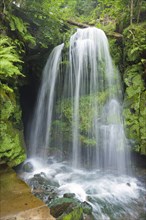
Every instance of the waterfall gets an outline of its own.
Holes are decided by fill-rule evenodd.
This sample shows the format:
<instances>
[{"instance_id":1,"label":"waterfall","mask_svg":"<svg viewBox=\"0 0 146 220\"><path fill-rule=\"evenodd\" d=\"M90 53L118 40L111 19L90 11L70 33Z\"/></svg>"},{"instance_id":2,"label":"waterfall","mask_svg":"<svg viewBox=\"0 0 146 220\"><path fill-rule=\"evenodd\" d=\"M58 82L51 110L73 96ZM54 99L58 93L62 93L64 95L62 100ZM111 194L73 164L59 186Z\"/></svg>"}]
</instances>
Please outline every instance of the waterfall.
<instances>
[{"instance_id":1,"label":"waterfall","mask_svg":"<svg viewBox=\"0 0 146 220\"><path fill-rule=\"evenodd\" d=\"M46 65L44 71L36 108L32 125L32 132L30 141L30 145L32 150L32 156L46 157L49 145L51 145L59 148L61 153L67 152L67 158L72 161L72 166L77 168L78 167L93 167L106 169L116 169L120 172L126 170L126 163L128 159L128 154L127 143L124 132L122 113L122 91L119 73L113 65L109 50L108 41L104 32L101 30L93 27L82 29L77 29L77 32L70 38L69 57L69 64L63 76L64 78L63 83L59 85L58 77L59 67L59 63L61 59L61 52L63 48L63 44L55 48L49 57ZM56 85L60 86L62 90L57 96L57 102L55 97ZM68 115L65 111L66 106L68 103ZM61 128L65 125L68 126L65 131ZM67 136L65 133L67 129L68 131ZM54 125L56 120L56 127Z\"/></svg>"},{"instance_id":2,"label":"waterfall","mask_svg":"<svg viewBox=\"0 0 146 220\"><path fill-rule=\"evenodd\" d=\"M62 44L54 48L48 59L43 71L42 80L39 91L38 96L36 107L33 119L31 128L30 141L29 146L30 144L30 156L33 157L39 157L45 159L47 159L50 140L51 134L51 129L53 110L54 106L55 94L55 87L58 74L59 70L59 64L61 60L61 52L64 46L64 44Z\"/></svg>"},{"instance_id":3,"label":"waterfall","mask_svg":"<svg viewBox=\"0 0 146 220\"><path fill-rule=\"evenodd\" d=\"M93 27L82 29L78 29L76 33L71 37L70 41L69 58L70 66L67 80L65 84L69 85L67 93L69 94L72 101L72 161L74 167L81 167L83 163L86 165L100 167L107 169L111 168L115 168L119 170L124 170L126 163L127 144L124 132L122 114L122 90L121 88L119 74L113 66L111 57L109 51L108 41L103 31ZM87 96L88 96L88 113L85 117L92 118L86 136L90 140L95 140L95 146L91 146L88 143L86 147L81 142L82 131L81 128L81 117L80 112L81 98ZM106 94L106 99L101 107L99 94Z\"/></svg>"}]
</instances>

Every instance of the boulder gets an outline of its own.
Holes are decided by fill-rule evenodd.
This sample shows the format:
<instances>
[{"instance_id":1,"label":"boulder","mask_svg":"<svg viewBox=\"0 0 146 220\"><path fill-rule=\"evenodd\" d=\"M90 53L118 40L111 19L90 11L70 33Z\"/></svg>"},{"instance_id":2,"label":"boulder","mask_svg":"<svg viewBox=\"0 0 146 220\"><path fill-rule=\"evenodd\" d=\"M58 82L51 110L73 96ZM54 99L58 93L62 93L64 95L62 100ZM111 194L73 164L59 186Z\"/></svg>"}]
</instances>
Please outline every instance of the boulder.
<instances>
[{"instance_id":1,"label":"boulder","mask_svg":"<svg viewBox=\"0 0 146 220\"><path fill-rule=\"evenodd\" d=\"M24 172L28 172L29 173L33 172L34 169L32 164L30 163L32 162L26 162L23 166L23 168L22 168Z\"/></svg>"}]
</instances>

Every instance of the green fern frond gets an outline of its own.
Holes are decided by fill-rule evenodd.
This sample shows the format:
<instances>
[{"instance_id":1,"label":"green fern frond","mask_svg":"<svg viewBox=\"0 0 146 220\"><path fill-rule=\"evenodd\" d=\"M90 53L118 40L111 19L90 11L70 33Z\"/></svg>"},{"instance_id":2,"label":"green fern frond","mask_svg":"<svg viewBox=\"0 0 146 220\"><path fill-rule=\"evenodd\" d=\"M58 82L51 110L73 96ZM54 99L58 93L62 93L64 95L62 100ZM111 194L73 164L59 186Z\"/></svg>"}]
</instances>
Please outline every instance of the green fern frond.
<instances>
[{"instance_id":1,"label":"green fern frond","mask_svg":"<svg viewBox=\"0 0 146 220\"><path fill-rule=\"evenodd\" d=\"M0 62L0 67L1 65L0 71L0 75L5 75L7 77L12 77L14 75L19 75L23 76L23 75L18 68L18 67L13 64L14 63L10 61L5 59L1 59Z\"/></svg>"},{"instance_id":2,"label":"green fern frond","mask_svg":"<svg viewBox=\"0 0 146 220\"><path fill-rule=\"evenodd\" d=\"M0 41L0 70L0 74L2 77L2 78L6 77L10 77L18 75L24 76L23 75L20 71L16 63L22 63L22 62L19 57L14 46L11 44L11 40L7 37L5 37L3 36Z\"/></svg>"}]
</instances>

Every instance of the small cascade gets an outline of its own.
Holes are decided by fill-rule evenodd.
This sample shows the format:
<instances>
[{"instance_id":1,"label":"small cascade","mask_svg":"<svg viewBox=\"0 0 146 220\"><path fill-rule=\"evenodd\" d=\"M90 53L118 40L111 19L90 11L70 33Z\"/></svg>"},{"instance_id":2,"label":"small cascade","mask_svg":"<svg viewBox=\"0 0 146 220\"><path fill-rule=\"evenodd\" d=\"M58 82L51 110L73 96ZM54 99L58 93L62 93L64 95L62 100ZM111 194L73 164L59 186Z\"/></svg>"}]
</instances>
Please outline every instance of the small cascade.
<instances>
[{"instance_id":1,"label":"small cascade","mask_svg":"<svg viewBox=\"0 0 146 220\"><path fill-rule=\"evenodd\" d=\"M61 52L64 46L64 44L62 44L54 48L48 59L43 71L42 80L39 91L38 96L36 107L33 119L31 128L30 141L29 146L30 144L30 157L38 157L43 159L47 159L48 155L50 139L51 135L51 128L53 111L55 98L55 87L58 75L59 70L59 66L61 59Z\"/></svg>"},{"instance_id":2,"label":"small cascade","mask_svg":"<svg viewBox=\"0 0 146 220\"><path fill-rule=\"evenodd\" d=\"M103 111L102 120L103 123L100 127L102 139L102 145L103 149L102 162L103 167L107 169L108 168L118 169L120 171L124 171L126 168L127 161L128 157L128 153L126 148L127 146L127 141L125 137L121 112L121 107L118 101L114 99L111 99L104 107ZM126 156L126 152L127 154L127 159Z\"/></svg>"}]
</instances>

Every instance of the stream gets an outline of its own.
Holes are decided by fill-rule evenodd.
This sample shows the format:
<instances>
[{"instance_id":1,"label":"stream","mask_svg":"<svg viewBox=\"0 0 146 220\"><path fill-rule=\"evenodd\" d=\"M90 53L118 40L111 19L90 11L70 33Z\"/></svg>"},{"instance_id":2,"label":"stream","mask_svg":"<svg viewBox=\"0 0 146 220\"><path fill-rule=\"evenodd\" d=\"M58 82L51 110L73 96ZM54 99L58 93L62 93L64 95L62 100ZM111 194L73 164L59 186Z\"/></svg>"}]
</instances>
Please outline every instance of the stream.
<instances>
[{"instance_id":1,"label":"stream","mask_svg":"<svg viewBox=\"0 0 146 220\"><path fill-rule=\"evenodd\" d=\"M54 158L50 157L45 165L39 158L27 160L33 167L33 172L24 172L20 175L31 187L33 193L34 187L34 182L29 181L35 176L41 177L47 180L55 192L55 197L61 198L66 193L74 193L76 198L83 203L85 201L92 206L93 214L95 220L144 220L146 216L146 187L145 183L146 179L146 170L139 170L130 175L119 175L115 172L109 170L104 171L97 169L90 171L82 169L75 169L70 166L68 162L58 162ZM46 195L42 198L46 204L50 205L49 196Z\"/></svg>"}]
</instances>

